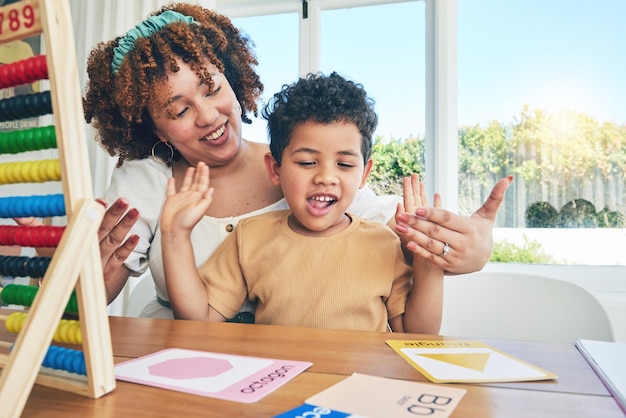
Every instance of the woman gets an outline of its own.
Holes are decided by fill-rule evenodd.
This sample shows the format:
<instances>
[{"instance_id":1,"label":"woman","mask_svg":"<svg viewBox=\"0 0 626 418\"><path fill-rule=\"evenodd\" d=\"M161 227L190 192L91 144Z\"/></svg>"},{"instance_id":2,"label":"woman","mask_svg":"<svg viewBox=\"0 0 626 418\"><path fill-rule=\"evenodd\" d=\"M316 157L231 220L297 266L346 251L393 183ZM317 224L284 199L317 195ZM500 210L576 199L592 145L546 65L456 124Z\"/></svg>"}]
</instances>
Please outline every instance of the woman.
<instances>
[{"instance_id":1,"label":"woman","mask_svg":"<svg viewBox=\"0 0 626 418\"><path fill-rule=\"evenodd\" d=\"M98 45L92 52L88 61L88 81L85 103L86 118L96 129L97 139L111 155L120 158L104 200L116 202L108 211L100 229L101 247L109 303L117 296L131 274L139 275L149 267L156 284L157 300L144 309L142 316L172 318L163 271L158 220L165 197L167 179L173 176L180 185L186 170L201 161L210 166L214 202L191 234L197 263L206 260L242 218L287 207L279 188L269 181L263 161L268 145L242 139L241 124L249 121L247 113L257 114L257 102L263 88L255 69L257 62L248 39L235 28L227 17L198 6L181 3L166 6L120 38ZM488 259L492 248L491 228L509 180L503 178L482 208L471 217L462 217L443 210L430 208L417 209L416 215L400 218L404 223L397 226L393 218L397 196L377 196L366 187L349 210L363 217L386 223L406 242L411 239L420 246L418 253L433 260L448 272L463 273L481 269ZM128 206L133 208L117 222ZM123 238L130 229L131 234L127 240ZM244 312L254 312L249 306Z\"/></svg>"}]
</instances>

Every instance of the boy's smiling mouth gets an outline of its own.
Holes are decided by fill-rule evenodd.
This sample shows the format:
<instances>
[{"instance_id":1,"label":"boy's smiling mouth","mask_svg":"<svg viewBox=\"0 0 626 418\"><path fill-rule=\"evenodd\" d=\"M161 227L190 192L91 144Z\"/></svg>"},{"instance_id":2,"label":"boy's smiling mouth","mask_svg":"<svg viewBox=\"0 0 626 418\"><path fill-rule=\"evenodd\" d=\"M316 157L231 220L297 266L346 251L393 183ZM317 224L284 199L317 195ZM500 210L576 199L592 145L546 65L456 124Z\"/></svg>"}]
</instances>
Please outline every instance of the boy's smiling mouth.
<instances>
[{"instance_id":1,"label":"boy's smiling mouth","mask_svg":"<svg viewBox=\"0 0 626 418\"><path fill-rule=\"evenodd\" d=\"M307 199L311 206L317 209L321 209L326 208L336 203L338 198L334 196L324 194L326 195L316 195L312 196Z\"/></svg>"}]
</instances>

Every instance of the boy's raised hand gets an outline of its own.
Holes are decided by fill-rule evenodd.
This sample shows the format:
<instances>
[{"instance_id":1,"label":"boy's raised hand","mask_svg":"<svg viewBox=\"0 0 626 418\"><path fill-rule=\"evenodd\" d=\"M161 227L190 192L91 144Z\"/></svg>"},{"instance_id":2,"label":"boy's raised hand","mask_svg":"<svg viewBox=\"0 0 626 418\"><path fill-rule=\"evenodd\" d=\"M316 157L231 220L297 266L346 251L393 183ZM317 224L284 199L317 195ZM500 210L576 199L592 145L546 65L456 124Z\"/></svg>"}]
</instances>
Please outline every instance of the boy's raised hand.
<instances>
[{"instance_id":1,"label":"boy's raised hand","mask_svg":"<svg viewBox=\"0 0 626 418\"><path fill-rule=\"evenodd\" d=\"M190 167L186 171L184 179L179 191L176 193L176 185L173 177L168 180L166 192L166 198L161 217L161 229L162 233L175 233L184 231L189 233L198 222L202 219L212 202L212 198L214 189L209 186L209 168L205 163L199 162L196 168Z\"/></svg>"},{"instance_id":2,"label":"boy's raised hand","mask_svg":"<svg viewBox=\"0 0 626 418\"><path fill-rule=\"evenodd\" d=\"M424 183L420 181L418 174L414 173L409 177L403 177L403 203L398 204L396 212L396 219L397 223L406 222L406 216L402 215L403 213L415 216L416 211L418 208L428 206L428 200L426 194ZM437 193L434 194L434 208L441 208L441 196Z\"/></svg>"},{"instance_id":3,"label":"boy's raised hand","mask_svg":"<svg viewBox=\"0 0 626 418\"><path fill-rule=\"evenodd\" d=\"M403 177L403 203L398 203L396 213L396 229L403 243L403 248L408 248L412 253L419 252L418 245L406 238L407 227L412 218L416 217L415 213L418 208L422 208L428 205L428 199L426 195L425 186L423 182L421 182L418 174L414 173L409 177ZM441 196L437 193L434 194L434 207L441 208Z\"/></svg>"},{"instance_id":4,"label":"boy's raised hand","mask_svg":"<svg viewBox=\"0 0 626 418\"><path fill-rule=\"evenodd\" d=\"M428 200L426 195L424 183L420 181L418 174L414 173L409 177L403 177L403 204L399 204L397 210L397 214L400 212L406 212L414 215L417 208L421 207L428 206ZM434 197L434 207L441 207L441 197L437 192Z\"/></svg>"}]
</instances>

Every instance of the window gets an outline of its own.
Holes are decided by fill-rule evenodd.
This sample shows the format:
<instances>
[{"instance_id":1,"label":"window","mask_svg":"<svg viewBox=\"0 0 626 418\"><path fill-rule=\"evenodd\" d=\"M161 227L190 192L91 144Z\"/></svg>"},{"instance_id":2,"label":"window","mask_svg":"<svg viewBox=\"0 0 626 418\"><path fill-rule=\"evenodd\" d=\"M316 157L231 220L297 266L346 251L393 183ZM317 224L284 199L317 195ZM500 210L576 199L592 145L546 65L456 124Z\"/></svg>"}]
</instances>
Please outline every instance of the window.
<instances>
[{"instance_id":1,"label":"window","mask_svg":"<svg viewBox=\"0 0 626 418\"><path fill-rule=\"evenodd\" d=\"M233 24L248 35L255 45L255 50L259 63L257 70L264 85L264 91L259 111L259 118L249 115L253 122L251 125L243 124L243 138L258 142L267 142L266 122L260 116L261 108L275 92L279 91L282 85L297 80L298 74L298 24L299 18L298 13L293 12L249 17L232 18Z\"/></svg>"},{"instance_id":2,"label":"window","mask_svg":"<svg viewBox=\"0 0 626 418\"><path fill-rule=\"evenodd\" d=\"M321 12L320 70L327 74L334 71L363 84L369 95L375 99L379 120L377 134L387 139L423 138L425 131L425 6L423 2L400 3L327 10Z\"/></svg>"},{"instance_id":3,"label":"window","mask_svg":"<svg viewBox=\"0 0 626 418\"><path fill-rule=\"evenodd\" d=\"M531 262L562 264L626 265L626 189L626 108L622 105L626 92L626 34L621 17L626 14L626 4L621 0L602 0L591 4L581 1L527 1L477 0L458 3L458 41L459 201L461 210L472 211L485 199L496 180L508 174L516 176L497 220L496 241L510 249L513 243L525 256L532 255Z\"/></svg>"},{"instance_id":4,"label":"window","mask_svg":"<svg viewBox=\"0 0 626 418\"><path fill-rule=\"evenodd\" d=\"M379 120L379 126L376 134L388 139L423 138L425 130L425 5L422 1L397 2L375 1L347 2L343 1L309 0L306 19L301 19L302 9L293 9L294 2L284 6L281 2L266 1L230 9L228 2L218 5L218 9L231 17L235 25L248 34L255 43L260 65L258 70L265 87L263 102L267 101L283 84L295 81L299 75L320 71L327 73L335 71L364 85L369 95L375 99ZM257 118L251 127L243 127L247 139L266 141L265 121Z\"/></svg>"},{"instance_id":5,"label":"window","mask_svg":"<svg viewBox=\"0 0 626 418\"><path fill-rule=\"evenodd\" d=\"M510 173L516 177L497 219L496 240L527 246L540 242L540 250L553 254L551 262L626 265L620 250L626 243L624 228L583 228L578 226L618 226L626 213L626 188L624 180L625 112L619 102L626 92L626 83L618 75L625 72L625 35L618 19L626 6L621 0L601 0L591 8L584 2L524 2L489 0L457 1L308 0L307 19L302 19L302 2L242 1L217 3L256 42L261 77L266 86L265 101L284 84L310 71L337 72L362 83L375 100L380 119L377 135L387 139L426 138L426 175L430 190L442 191L446 207L468 215L480 206L497 180ZM575 228L526 228L527 217L538 226L552 213L554 223ZM266 141L265 122L257 119L251 139ZM457 124L455 99L457 94L456 60L458 60L458 150L456 140ZM561 113L560 104L568 104L575 113ZM447 44L441 42L444 37L454 38ZM459 170L455 171L457 151Z\"/></svg>"}]
</instances>

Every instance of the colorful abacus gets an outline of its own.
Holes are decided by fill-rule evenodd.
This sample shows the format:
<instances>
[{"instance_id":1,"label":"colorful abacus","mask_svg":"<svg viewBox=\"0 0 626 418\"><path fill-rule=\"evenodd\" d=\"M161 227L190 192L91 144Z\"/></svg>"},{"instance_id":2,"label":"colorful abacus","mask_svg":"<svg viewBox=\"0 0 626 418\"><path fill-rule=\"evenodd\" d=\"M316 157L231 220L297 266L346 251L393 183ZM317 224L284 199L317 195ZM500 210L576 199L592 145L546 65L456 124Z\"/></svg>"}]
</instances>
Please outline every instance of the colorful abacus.
<instances>
[{"instance_id":1,"label":"colorful abacus","mask_svg":"<svg viewBox=\"0 0 626 418\"><path fill-rule=\"evenodd\" d=\"M41 34L45 44L46 55L0 65L0 89L48 79L49 91L12 97L0 101L0 122L53 114L54 125L0 134L0 153L12 155L32 151L57 148L59 159L0 163L0 184L61 182L63 195L4 197L0 199L0 218L66 216L67 226L1 226L0 231L0 245L55 248L53 257L0 257L0 274L41 278L41 287L20 289L7 286L0 295L5 300L28 307L18 316L6 318L6 324L17 336L8 354L0 354L0 364L3 368L0 380L0 418L21 416L34 383L95 398L100 397L116 388L105 292L97 231L105 209L93 199L89 158L87 153L81 95L75 54L71 47L74 43L68 0L23 0L0 8L0 44ZM77 310L80 321L68 323L62 318L66 308ZM60 338L63 344L81 345L82 351L48 345ZM68 377L69 373L81 375Z\"/></svg>"},{"instance_id":2,"label":"colorful abacus","mask_svg":"<svg viewBox=\"0 0 626 418\"><path fill-rule=\"evenodd\" d=\"M60 370L80 375L86 375L86 369L83 351L57 346L50 346L45 355L42 365L51 369ZM8 285L0 294L0 298L6 303L30 306L38 289L36 286ZM82 335L79 322L75 320L61 319L53 336L53 341L63 344L82 344ZM28 317L28 313L16 312L6 316L0 315L0 320L4 320L7 331L17 334L21 332ZM74 296L66 308L66 312L77 312L76 300ZM13 344L6 342L0 341L0 346L13 348Z\"/></svg>"}]
</instances>

